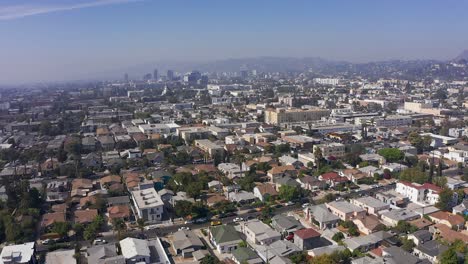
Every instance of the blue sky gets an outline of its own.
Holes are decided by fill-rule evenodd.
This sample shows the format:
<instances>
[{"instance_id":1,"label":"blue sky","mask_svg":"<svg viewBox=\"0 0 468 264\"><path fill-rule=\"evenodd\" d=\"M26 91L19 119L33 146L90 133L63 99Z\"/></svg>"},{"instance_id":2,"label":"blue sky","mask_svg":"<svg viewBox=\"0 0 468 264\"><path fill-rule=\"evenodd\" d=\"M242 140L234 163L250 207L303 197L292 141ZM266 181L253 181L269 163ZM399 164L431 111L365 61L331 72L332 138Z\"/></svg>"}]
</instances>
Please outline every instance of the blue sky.
<instances>
[{"instance_id":1,"label":"blue sky","mask_svg":"<svg viewBox=\"0 0 468 264\"><path fill-rule=\"evenodd\" d=\"M312 56L357 62L391 59L451 59L468 47L468 1L431 1L415 0L370 1L245 0L226 1L218 0L29 0L0 0L0 83L13 83L37 81L85 79L98 73L116 71L140 64L164 61L205 61L228 58L264 56L286 56L303 57Z\"/></svg>"}]
</instances>

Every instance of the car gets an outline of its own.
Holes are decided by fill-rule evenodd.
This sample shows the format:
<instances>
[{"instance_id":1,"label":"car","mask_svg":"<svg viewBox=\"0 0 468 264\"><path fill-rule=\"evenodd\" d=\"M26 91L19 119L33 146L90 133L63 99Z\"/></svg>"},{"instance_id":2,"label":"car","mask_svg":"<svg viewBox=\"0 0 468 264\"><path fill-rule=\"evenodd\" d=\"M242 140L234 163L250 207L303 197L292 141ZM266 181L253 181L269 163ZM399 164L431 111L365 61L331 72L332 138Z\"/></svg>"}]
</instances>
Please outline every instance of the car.
<instances>
[{"instance_id":1,"label":"car","mask_svg":"<svg viewBox=\"0 0 468 264\"><path fill-rule=\"evenodd\" d=\"M211 224L211 226L215 226L222 225L222 222L220 221L212 221Z\"/></svg>"},{"instance_id":2,"label":"car","mask_svg":"<svg viewBox=\"0 0 468 264\"><path fill-rule=\"evenodd\" d=\"M242 217L235 217L237 218L233 219L234 224L235 223L240 222L244 220Z\"/></svg>"},{"instance_id":3,"label":"car","mask_svg":"<svg viewBox=\"0 0 468 264\"><path fill-rule=\"evenodd\" d=\"M290 233L288 236L287 235L285 239L289 241L294 239L294 233Z\"/></svg>"},{"instance_id":4,"label":"car","mask_svg":"<svg viewBox=\"0 0 468 264\"><path fill-rule=\"evenodd\" d=\"M306 207L310 206L310 203L304 203L302 206L302 208L306 208Z\"/></svg>"},{"instance_id":5,"label":"car","mask_svg":"<svg viewBox=\"0 0 468 264\"><path fill-rule=\"evenodd\" d=\"M294 202L290 201L288 202L287 202L283 205L286 206L290 206L294 205Z\"/></svg>"},{"instance_id":6,"label":"car","mask_svg":"<svg viewBox=\"0 0 468 264\"><path fill-rule=\"evenodd\" d=\"M191 229L188 227L181 227L177 230L179 231L183 231L183 230L187 231Z\"/></svg>"},{"instance_id":7,"label":"car","mask_svg":"<svg viewBox=\"0 0 468 264\"><path fill-rule=\"evenodd\" d=\"M195 222L192 220L187 220L183 223L188 224L192 224Z\"/></svg>"},{"instance_id":8,"label":"car","mask_svg":"<svg viewBox=\"0 0 468 264\"><path fill-rule=\"evenodd\" d=\"M44 245L47 245L51 243L53 240L49 239L46 239L42 241L43 246Z\"/></svg>"},{"instance_id":9,"label":"car","mask_svg":"<svg viewBox=\"0 0 468 264\"><path fill-rule=\"evenodd\" d=\"M107 241L104 239L98 238L93 241L93 245L100 245L107 244Z\"/></svg>"},{"instance_id":10,"label":"car","mask_svg":"<svg viewBox=\"0 0 468 264\"><path fill-rule=\"evenodd\" d=\"M207 218L199 218L197 219L196 220L195 218L194 223L199 224L204 223L208 221Z\"/></svg>"}]
</instances>

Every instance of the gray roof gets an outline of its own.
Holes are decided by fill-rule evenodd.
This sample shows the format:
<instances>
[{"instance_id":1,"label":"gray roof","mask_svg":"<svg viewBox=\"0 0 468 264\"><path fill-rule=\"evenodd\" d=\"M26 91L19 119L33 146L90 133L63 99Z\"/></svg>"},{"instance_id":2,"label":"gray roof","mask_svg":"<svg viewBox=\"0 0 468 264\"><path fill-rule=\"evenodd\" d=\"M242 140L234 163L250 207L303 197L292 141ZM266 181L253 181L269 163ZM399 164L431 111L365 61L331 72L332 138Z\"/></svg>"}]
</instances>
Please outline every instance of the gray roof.
<instances>
[{"instance_id":1,"label":"gray roof","mask_svg":"<svg viewBox=\"0 0 468 264\"><path fill-rule=\"evenodd\" d=\"M246 261L255 259L260 257L254 252L254 251L249 248L245 247L240 247L233 251L232 253L234 257L238 262L242 263Z\"/></svg>"},{"instance_id":2,"label":"gray roof","mask_svg":"<svg viewBox=\"0 0 468 264\"><path fill-rule=\"evenodd\" d=\"M340 211L346 213L358 212L365 211L365 210L361 208L346 201L334 201L326 204L329 206L335 208Z\"/></svg>"},{"instance_id":3,"label":"gray roof","mask_svg":"<svg viewBox=\"0 0 468 264\"><path fill-rule=\"evenodd\" d=\"M219 244L220 243L230 242L232 241L241 240L241 238L239 234L232 225L223 225L219 226L211 227L210 231L212 235L215 242Z\"/></svg>"},{"instance_id":4,"label":"gray roof","mask_svg":"<svg viewBox=\"0 0 468 264\"><path fill-rule=\"evenodd\" d=\"M321 223L323 223L337 221L340 219L338 218L340 217L336 216L329 211L324 204L319 204L321 205L315 205L310 207L310 213L313 218L317 221Z\"/></svg>"},{"instance_id":5,"label":"gray roof","mask_svg":"<svg viewBox=\"0 0 468 264\"><path fill-rule=\"evenodd\" d=\"M355 237L344 239L343 242L351 251L353 251L363 246L373 245L378 243L387 238L393 236L383 231L379 231L379 232L364 236Z\"/></svg>"},{"instance_id":6,"label":"gray roof","mask_svg":"<svg viewBox=\"0 0 468 264\"><path fill-rule=\"evenodd\" d=\"M291 230L293 229L298 230L304 228L302 224L292 216L288 216L280 214L275 216L272 219L272 224L277 231L282 231Z\"/></svg>"},{"instance_id":7,"label":"gray roof","mask_svg":"<svg viewBox=\"0 0 468 264\"><path fill-rule=\"evenodd\" d=\"M399 247L394 246L387 248L383 249L383 254L384 258L386 261L386 263L395 264L399 264L403 263L408 264L419 264L421 260L417 257L408 252L405 251Z\"/></svg>"},{"instance_id":8,"label":"gray roof","mask_svg":"<svg viewBox=\"0 0 468 264\"><path fill-rule=\"evenodd\" d=\"M384 207L388 204L383 203L383 202L373 197L369 196L363 196L365 197L356 198L355 200L360 202L370 207L375 208Z\"/></svg>"},{"instance_id":9,"label":"gray roof","mask_svg":"<svg viewBox=\"0 0 468 264\"><path fill-rule=\"evenodd\" d=\"M108 244L106 245L93 246L93 247L87 249L88 259L88 263L104 263L103 260L113 257L117 256L117 251L115 245L116 244Z\"/></svg>"},{"instance_id":10,"label":"gray roof","mask_svg":"<svg viewBox=\"0 0 468 264\"><path fill-rule=\"evenodd\" d=\"M194 232L189 230L181 230L174 233L173 245L176 250L182 250L195 247L203 247L204 245L198 236L196 236Z\"/></svg>"},{"instance_id":11,"label":"gray roof","mask_svg":"<svg viewBox=\"0 0 468 264\"><path fill-rule=\"evenodd\" d=\"M327 246L313 249L309 250L309 252L312 252L314 256L319 256L325 254L330 254L336 251L342 251L346 249L344 246L338 245L329 245L331 246Z\"/></svg>"},{"instance_id":12,"label":"gray roof","mask_svg":"<svg viewBox=\"0 0 468 264\"><path fill-rule=\"evenodd\" d=\"M427 230L419 230L411 234L414 236L420 241L425 242L431 240L432 236L432 234Z\"/></svg>"},{"instance_id":13,"label":"gray roof","mask_svg":"<svg viewBox=\"0 0 468 264\"><path fill-rule=\"evenodd\" d=\"M418 250L430 256L435 257L433 256L438 256L444 252L448 249L448 247L435 240L431 240L423 243L421 243L417 246L417 250Z\"/></svg>"},{"instance_id":14,"label":"gray roof","mask_svg":"<svg viewBox=\"0 0 468 264\"><path fill-rule=\"evenodd\" d=\"M393 210L392 210L383 214L382 215L391 219L396 220L398 221L403 220L403 221L413 219L419 216L419 215L412 211L409 211L405 209L395 209Z\"/></svg>"},{"instance_id":15,"label":"gray roof","mask_svg":"<svg viewBox=\"0 0 468 264\"><path fill-rule=\"evenodd\" d=\"M118 196L116 197L109 197L107 198L107 202L109 205L120 204L130 204L130 200L128 196Z\"/></svg>"}]
</instances>

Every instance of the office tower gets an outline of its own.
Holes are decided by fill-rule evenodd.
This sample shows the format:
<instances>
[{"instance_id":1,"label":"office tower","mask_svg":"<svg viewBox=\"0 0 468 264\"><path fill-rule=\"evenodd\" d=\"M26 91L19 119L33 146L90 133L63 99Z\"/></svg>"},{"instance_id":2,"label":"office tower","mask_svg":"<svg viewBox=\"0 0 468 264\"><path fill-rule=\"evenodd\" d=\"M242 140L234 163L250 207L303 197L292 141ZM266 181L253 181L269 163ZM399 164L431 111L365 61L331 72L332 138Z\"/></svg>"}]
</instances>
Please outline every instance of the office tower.
<instances>
[{"instance_id":1,"label":"office tower","mask_svg":"<svg viewBox=\"0 0 468 264\"><path fill-rule=\"evenodd\" d=\"M156 68L153 73L153 78L154 80L158 80L158 71Z\"/></svg>"},{"instance_id":2,"label":"office tower","mask_svg":"<svg viewBox=\"0 0 468 264\"><path fill-rule=\"evenodd\" d=\"M241 78L243 79L247 79L248 77L248 71L246 70L241 70L240 73Z\"/></svg>"},{"instance_id":3,"label":"office tower","mask_svg":"<svg viewBox=\"0 0 468 264\"><path fill-rule=\"evenodd\" d=\"M124 81L127 82L129 81L129 77L127 73L125 73L124 76Z\"/></svg>"},{"instance_id":4,"label":"office tower","mask_svg":"<svg viewBox=\"0 0 468 264\"><path fill-rule=\"evenodd\" d=\"M167 73L167 80L170 81L174 80L174 71L172 70L168 70Z\"/></svg>"}]
</instances>

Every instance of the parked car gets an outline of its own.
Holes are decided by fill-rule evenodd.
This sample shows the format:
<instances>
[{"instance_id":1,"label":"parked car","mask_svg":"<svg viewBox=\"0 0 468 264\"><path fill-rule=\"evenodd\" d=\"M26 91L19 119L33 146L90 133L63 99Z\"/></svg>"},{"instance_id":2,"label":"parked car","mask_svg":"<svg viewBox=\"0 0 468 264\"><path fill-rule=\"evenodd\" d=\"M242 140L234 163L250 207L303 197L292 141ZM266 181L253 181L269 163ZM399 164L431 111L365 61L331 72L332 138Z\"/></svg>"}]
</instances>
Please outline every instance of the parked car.
<instances>
[{"instance_id":1,"label":"parked car","mask_svg":"<svg viewBox=\"0 0 468 264\"><path fill-rule=\"evenodd\" d=\"M287 202L283 205L286 206L290 206L294 205L294 202L290 201L288 202Z\"/></svg>"},{"instance_id":2,"label":"parked car","mask_svg":"<svg viewBox=\"0 0 468 264\"><path fill-rule=\"evenodd\" d=\"M235 217L237 218L233 219L234 224L235 223L240 222L244 220L242 217Z\"/></svg>"},{"instance_id":3,"label":"parked car","mask_svg":"<svg viewBox=\"0 0 468 264\"><path fill-rule=\"evenodd\" d=\"M222 222L220 221L212 221L211 224L211 226L217 226L222 224Z\"/></svg>"},{"instance_id":4,"label":"parked car","mask_svg":"<svg viewBox=\"0 0 468 264\"><path fill-rule=\"evenodd\" d=\"M304 203L302 206L302 208L306 208L306 207L310 206L310 203Z\"/></svg>"},{"instance_id":5,"label":"parked car","mask_svg":"<svg viewBox=\"0 0 468 264\"><path fill-rule=\"evenodd\" d=\"M100 245L107 244L107 241L104 239L98 238L93 241L93 245Z\"/></svg>"},{"instance_id":6,"label":"parked car","mask_svg":"<svg viewBox=\"0 0 468 264\"><path fill-rule=\"evenodd\" d=\"M194 223L199 224L204 223L208 221L207 218L199 218L197 219L196 220L195 218Z\"/></svg>"},{"instance_id":7,"label":"parked car","mask_svg":"<svg viewBox=\"0 0 468 264\"><path fill-rule=\"evenodd\" d=\"M288 236L287 235L285 239L289 241L293 240L294 238L294 233L290 233Z\"/></svg>"},{"instance_id":8,"label":"parked car","mask_svg":"<svg viewBox=\"0 0 468 264\"><path fill-rule=\"evenodd\" d=\"M191 229L188 227L181 227L178 229L179 231L186 230L187 231Z\"/></svg>"}]
</instances>

